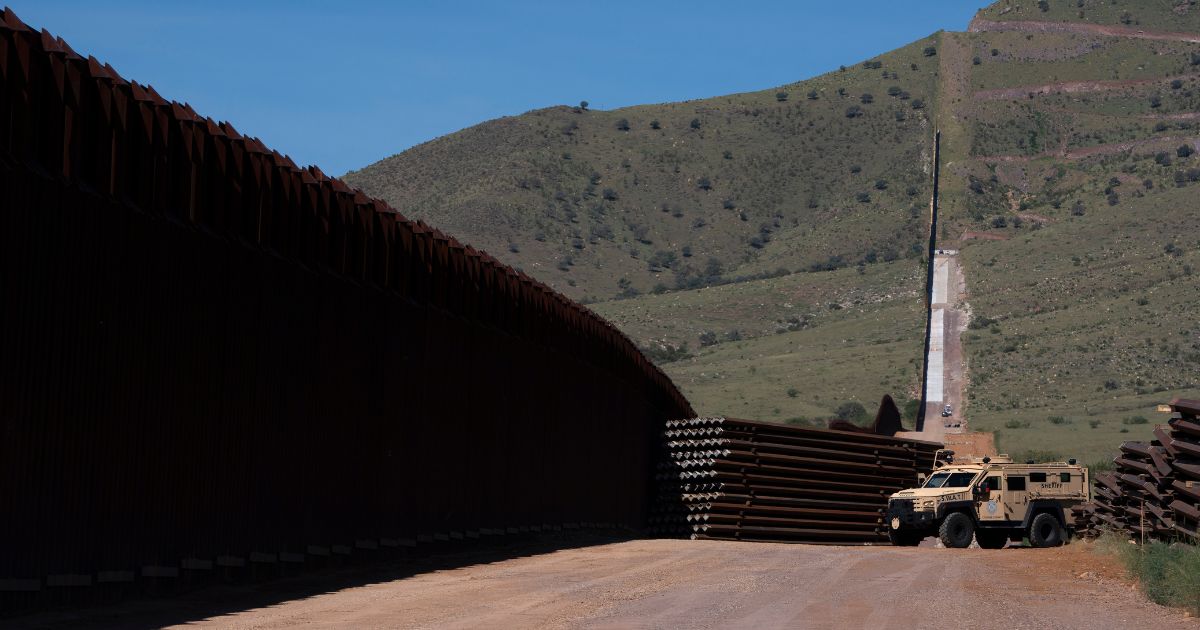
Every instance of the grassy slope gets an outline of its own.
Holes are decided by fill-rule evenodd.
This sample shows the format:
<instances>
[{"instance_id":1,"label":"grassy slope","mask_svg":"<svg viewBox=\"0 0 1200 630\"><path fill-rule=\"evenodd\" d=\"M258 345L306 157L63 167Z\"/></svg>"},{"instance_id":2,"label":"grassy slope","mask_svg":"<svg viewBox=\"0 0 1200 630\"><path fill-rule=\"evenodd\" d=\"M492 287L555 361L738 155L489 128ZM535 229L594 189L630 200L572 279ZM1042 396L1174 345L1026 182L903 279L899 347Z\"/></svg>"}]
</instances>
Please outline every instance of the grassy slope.
<instances>
[{"instance_id":1,"label":"grassy slope","mask_svg":"<svg viewBox=\"0 0 1200 630\"><path fill-rule=\"evenodd\" d=\"M980 33L955 35L979 60L962 79L974 90L1069 81L1152 80L1099 92L1052 94L998 101L961 100L950 108L960 124L947 153L952 156L943 208L950 240L969 230L1006 237L1004 241L966 241L962 246L973 312L997 323L968 331L965 344L970 366L971 383L967 413L975 429L998 431L1000 448L1014 452L1047 451L1094 461L1108 455L1124 439L1149 439L1149 424L1128 424L1134 416L1161 423L1154 406L1175 396L1200 396L1200 315L1195 309L1200 253L1196 236L1200 221L1194 202L1200 183L1176 184L1175 173L1200 167L1197 157L1177 158L1176 146L1195 143L1198 122L1171 116L1195 108L1199 69L1190 63L1196 44L1056 34ZM1149 138L1164 138L1159 144L1083 159L1064 159L1060 151ZM1162 30L1196 31L1194 8L1183 20L1144 10L1142 21ZM1089 0L1086 14L1102 23L1117 23L1108 7ZM1045 156L1024 163L990 158L1001 155ZM1030 15L1028 9L1005 19L1047 19L1044 14ZM1154 153L1169 150L1171 165L1156 164ZM1053 1L1050 18L1071 19ZM1071 212L1077 201L1085 208L1082 217ZM1173 89L1167 77L1186 77ZM977 191L968 189L972 177L981 182ZM1108 202L1108 191L1117 192L1116 206ZM995 19L995 5L983 14Z\"/></svg>"},{"instance_id":2,"label":"grassy slope","mask_svg":"<svg viewBox=\"0 0 1200 630\"><path fill-rule=\"evenodd\" d=\"M1147 439L1150 425L1123 423L1136 415L1155 421L1154 406L1176 395L1200 397L1200 324L1196 309L1200 219L1194 202L1200 183L1175 184L1176 173L1200 167L1200 159L1174 157L1177 145L1200 134L1200 121L1187 116L1200 106L1200 69L1189 63L1194 44L1055 33L942 33L933 59L920 54L930 39L880 58L883 69L852 68L784 88L789 100L777 101L772 90L693 102L584 113L560 108L494 121L414 149L349 177L402 208L490 249L577 297L611 298L622 276L643 291L715 256L729 275L802 268L838 253L855 262L869 249L904 251L919 239L928 189L924 171L931 114L943 133L943 245L962 247L973 312L997 324L967 331L966 346L972 381L965 413L975 429L998 429L1000 448L1017 453L1036 449L1097 461L1125 439ZM701 411L774 420L826 417L844 400L860 400L871 410L881 393L911 394L916 386L922 330L920 259L900 257L897 261L812 273L595 303L592 307L648 348L687 344L694 357L663 364ZM973 91L1065 81L1152 80L1105 91L981 101ZM1196 32L1198 9L1172 14L1168 2L1135 11L1144 28ZM1122 154L1067 160L1061 151L1153 137L1163 141ZM983 11L991 19L1079 20L1057 0L1045 15L1024 0L1022 11L998 15L1003 2ZM1097 0L1086 0L1085 21L1118 25L1121 14ZM916 114L885 94L895 83L930 105ZM843 112L865 90L877 97L864 119L846 119ZM674 268L651 272L647 259L659 250L678 253ZM747 245L765 223L772 239L762 250ZM967 231L994 234L1004 241L956 241ZM596 224L611 227L612 237L588 238ZM1170 148L1171 165L1156 164L1152 153ZM873 193L871 205L852 202L859 190ZM576 264L561 272L556 264L569 253ZM710 177L713 191L695 188L698 177ZM713 332L719 343L700 347L704 332ZM891 183L882 194L870 187L880 177ZM604 202L602 189L612 187L618 199ZM910 117L897 125L891 113L900 109ZM638 242L633 226L646 227L645 243ZM1001 160L993 156L1035 156L1025 161ZM1106 201L1114 177L1117 205ZM622 117L631 123L628 133L614 126ZM1070 212L1077 200L1086 209L1081 217ZM601 174L589 197L588 176ZM803 98L808 89L819 90L816 102ZM585 249L570 245L577 232ZM1177 89L1167 78L1185 76Z\"/></svg>"},{"instance_id":3,"label":"grassy slope","mask_svg":"<svg viewBox=\"0 0 1200 630\"><path fill-rule=\"evenodd\" d=\"M1001 0L980 11L980 16L987 20L1006 21L1033 21L1066 22L1105 25L1128 26L1138 29L1193 33L1200 32L1200 7L1192 0L1047 0L1047 11L1040 11L1036 0Z\"/></svg>"},{"instance_id":4,"label":"grassy slope","mask_svg":"<svg viewBox=\"0 0 1200 630\"><path fill-rule=\"evenodd\" d=\"M713 275L712 258L726 277L808 267L837 255L851 264L869 253L919 256L921 209L927 196L931 130L926 109L914 109L915 101L930 101L936 82L937 59L923 55L928 39L878 57L879 67L857 66L779 88L694 101L593 112L560 106L496 120L426 143L346 176L348 182L389 201L397 208L491 252L571 296L592 300L612 298L627 287L646 293L659 285L669 288ZM860 107L864 115L848 119L849 107ZM862 94L871 94L873 103L862 104ZM871 196L867 203L856 199L861 192ZM889 97L890 88L907 93Z\"/></svg>"},{"instance_id":5,"label":"grassy slope","mask_svg":"<svg viewBox=\"0 0 1200 630\"><path fill-rule=\"evenodd\" d=\"M664 367L702 414L722 414L768 420L829 418L840 403L857 400L873 413L883 393L902 398L917 395L924 316L922 308L923 267L915 260L865 266L861 274L853 268L821 273L801 273L770 279L596 304L593 308L645 346L687 343L696 356L668 364ZM720 342L702 348L697 339L705 331L715 332ZM737 331L739 340L730 341L730 331Z\"/></svg>"}]
</instances>

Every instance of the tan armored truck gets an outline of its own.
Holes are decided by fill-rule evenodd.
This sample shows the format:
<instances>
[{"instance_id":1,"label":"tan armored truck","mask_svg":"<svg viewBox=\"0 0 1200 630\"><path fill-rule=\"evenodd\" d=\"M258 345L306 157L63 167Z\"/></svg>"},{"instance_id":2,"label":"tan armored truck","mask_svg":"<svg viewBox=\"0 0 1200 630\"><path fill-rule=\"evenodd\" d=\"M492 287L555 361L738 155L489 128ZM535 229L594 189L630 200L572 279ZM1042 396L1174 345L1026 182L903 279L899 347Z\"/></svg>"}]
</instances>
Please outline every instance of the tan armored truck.
<instances>
[{"instance_id":1,"label":"tan armored truck","mask_svg":"<svg viewBox=\"0 0 1200 630\"><path fill-rule=\"evenodd\" d=\"M1016 464L1006 455L955 462L952 451L938 451L936 468L920 487L897 492L889 498L887 518L891 543L900 546L915 546L928 536L938 536L945 547L966 549L975 538L981 548L1000 549L1009 541L1020 541L1026 537L1035 548L1061 545L1070 533L1069 508L1090 500L1088 470L1074 461Z\"/></svg>"}]
</instances>

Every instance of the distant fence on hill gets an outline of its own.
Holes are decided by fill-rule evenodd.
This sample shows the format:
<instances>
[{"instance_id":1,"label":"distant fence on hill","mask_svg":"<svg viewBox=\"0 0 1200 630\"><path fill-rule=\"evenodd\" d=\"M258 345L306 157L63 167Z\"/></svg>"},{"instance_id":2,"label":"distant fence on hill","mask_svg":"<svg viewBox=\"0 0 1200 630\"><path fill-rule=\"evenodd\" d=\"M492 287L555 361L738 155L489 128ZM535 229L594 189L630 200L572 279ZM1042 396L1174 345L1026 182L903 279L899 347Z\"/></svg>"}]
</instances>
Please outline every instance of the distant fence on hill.
<instances>
[{"instance_id":1,"label":"distant fence on hill","mask_svg":"<svg viewBox=\"0 0 1200 630\"><path fill-rule=\"evenodd\" d=\"M496 260L290 159L135 82L46 33L31 30L6 9L0 24L0 464L0 590L36 590L152 577L160 580L224 567L313 562L315 558L451 539L574 526L643 526L649 505L659 431L665 420L695 415L680 391L622 333L590 311Z\"/></svg>"}]
</instances>

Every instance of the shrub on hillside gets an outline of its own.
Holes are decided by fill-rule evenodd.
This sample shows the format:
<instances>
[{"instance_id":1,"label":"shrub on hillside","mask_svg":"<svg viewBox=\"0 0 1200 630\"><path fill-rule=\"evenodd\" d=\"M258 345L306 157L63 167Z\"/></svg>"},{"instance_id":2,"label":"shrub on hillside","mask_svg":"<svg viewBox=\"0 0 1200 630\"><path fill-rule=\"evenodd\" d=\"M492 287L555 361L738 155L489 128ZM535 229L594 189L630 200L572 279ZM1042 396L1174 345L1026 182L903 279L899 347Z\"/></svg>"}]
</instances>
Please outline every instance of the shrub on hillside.
<instances>
[{"instance_id":1,"label":"shrub on hillside","mask_svg":"<svg viewBox=\"0 0 1200 630\"><path fill-rule=\"evenodd\" d=\"M653 344L642 348L643 353L656 364L670 363L693 357L688 348L688 344L686 342L678 346L669 343L657 344Z\"/></svg>"},{"instance_id":2,"label":"shrub on hillside","mask_svg":"<svg viewBox=\"0 0 1200 630\"><path fill-rule=\"evenodd\" d=\"M868 412L862 404L856 401L847 401L838 406L834 414L838 419L850 422L862 422L867 420L868 416Z\"/></svg>"},{"instance_id":3,"label":"shrub on hillside","mask_svg":"<svg viewBox=\"0 0 1200 630\"><path fill-rule=\"evenodd\" d=\"M777 102L782 102L787 101L788 97L788 93L785 91L780 91L775 94Z\"/></svg>"},{"instance_id":4,"label":"shrub on hillside","mask_svg":"<svg viewBox=\"0 0 1200 630\"><path fill-rule=\"evenodd\" d=\"M933 46L928 46L923 51L923 55L926 57L931 57L937 55L937 48Z\"/></svg>"}]
</instances>

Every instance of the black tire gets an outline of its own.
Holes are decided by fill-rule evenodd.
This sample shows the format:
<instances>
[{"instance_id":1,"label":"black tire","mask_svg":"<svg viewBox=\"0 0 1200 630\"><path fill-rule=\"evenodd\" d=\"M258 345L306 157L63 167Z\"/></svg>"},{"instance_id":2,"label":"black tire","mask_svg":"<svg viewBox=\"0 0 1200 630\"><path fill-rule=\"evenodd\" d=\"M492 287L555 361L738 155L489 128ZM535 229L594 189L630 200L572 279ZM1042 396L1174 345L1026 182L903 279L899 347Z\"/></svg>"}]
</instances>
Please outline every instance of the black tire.
<instances>
[{"instance_id":1,"label":"black tire","mask_svg":"<svg viewBox=\"0 0 1200 630\"><path fill-rule=\"evenodd\" d=\"M939 529L939 537L943 545L948 548L967 548L972 541L975 529L973 520L967 514L960 512L953 512L946 516Z\"/></svg>"},{"instance_id":2,"label":"black tire","mask_svg":"<svg viewBox=\"0 0 1200 630\"><path fill-rule=\"evenodd\" d=\"M1038 548L1061 546L1064 540L1063 529L1057 518L1052 514L1044 512L1035 516L1029 528L1028 537L1032 546Z\"/></svg>"},{"instance_id":3,"label":"black tire","mask_svg":"<svg viewBox=\"0 0 1200 630\"><path fill-rule=\"evenodd\" d=\"M986 549L1001 549L1006 545L1009 539L1009 533L1005 531L998 531L992 530L980 529L975 532L975 538L980 547Z\"/></svg>"},{"instance_id":4,"label":"black tire","mask_svg":"<svg viewBox=\"0 0 1200 630\"><path fill-rule=\"evenodd\" d=\"M905 530L888 530L888 537L892 545L906 547L917 546L926 537L926 533L921 531Z\"/></svg>"}]
</instances>

